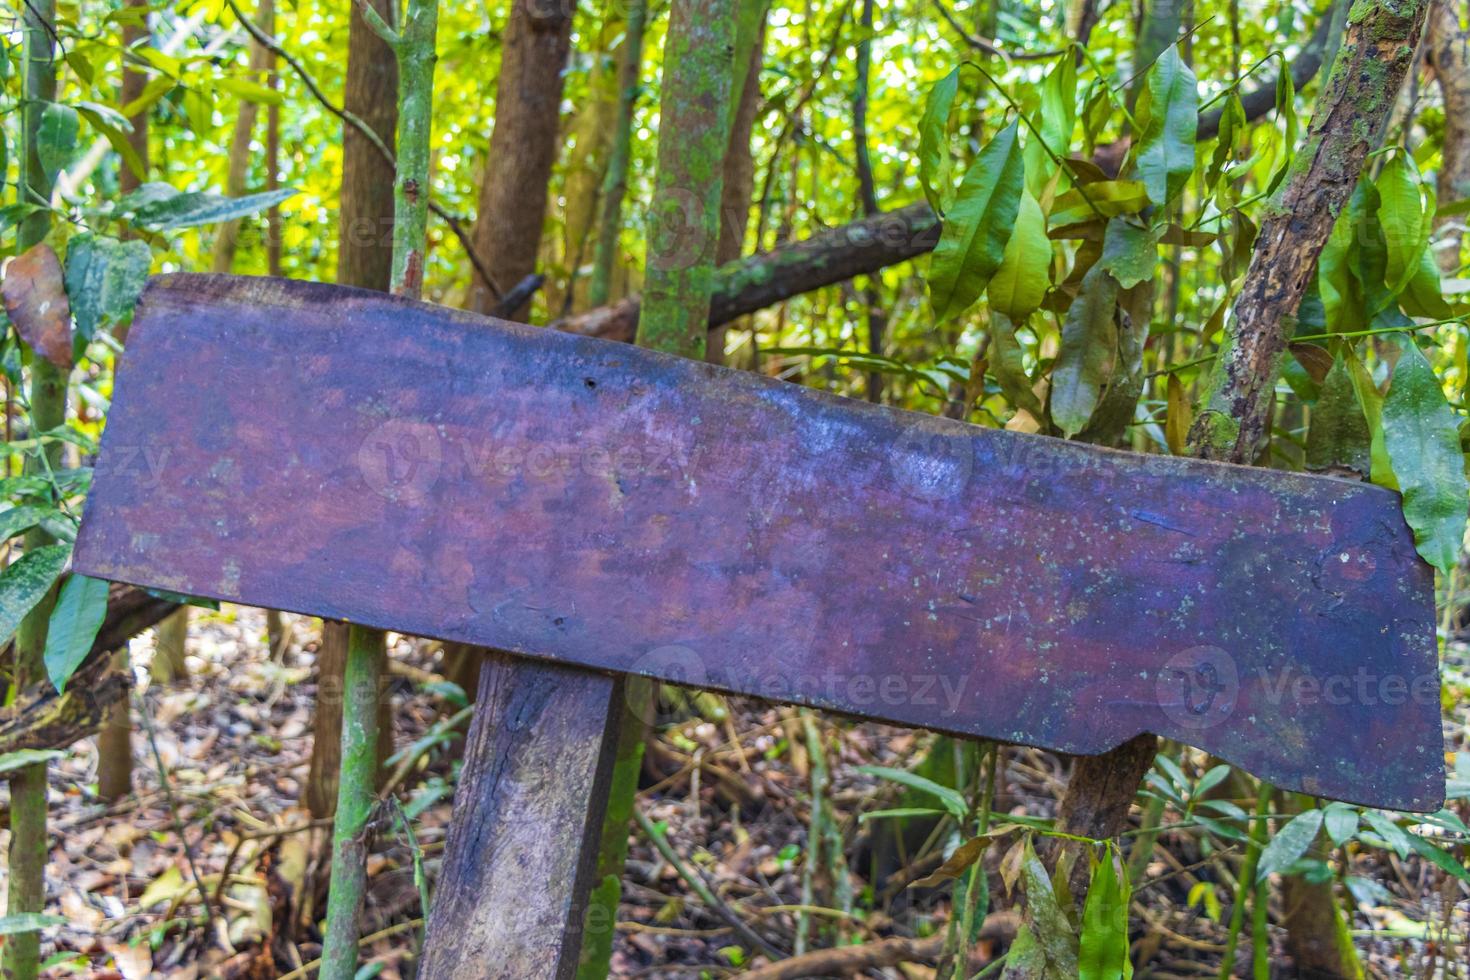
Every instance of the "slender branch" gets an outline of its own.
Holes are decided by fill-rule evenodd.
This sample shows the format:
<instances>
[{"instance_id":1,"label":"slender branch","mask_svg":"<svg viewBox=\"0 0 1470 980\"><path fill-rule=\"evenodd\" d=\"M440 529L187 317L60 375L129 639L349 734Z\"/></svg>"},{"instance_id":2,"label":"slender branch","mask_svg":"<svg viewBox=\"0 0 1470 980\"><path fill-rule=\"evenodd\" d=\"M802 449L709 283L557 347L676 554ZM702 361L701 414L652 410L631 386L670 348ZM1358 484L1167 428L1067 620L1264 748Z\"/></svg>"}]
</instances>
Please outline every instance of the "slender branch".
<instances>
[{"instance_id":1,"label":"slender branch","mask_svg":"<svg viewBox=\"0 0 1470 980\"><path fill-rule=\"evenodd\" d=\"M275 39L262 32L240 9L236 0L225 0L228 6L255 41L285 61L305 86L315 101L330 113L358 130L395 170L397 166L396 156L377 132L358 115L337 105L324 93L306 67ZM473 267L488 285L493 296L498 300L504 295L498 284L475 251L469 233L465 231L460 219L430 199L428 209L448 225L464 249ZM372 9L360 0L356 0L360 10ZM384 38L385 42L394 45L399 42Z\"/></svg>"},{"instance_id":2,"label":"slender branch","mask_svg":"<svg viewBox=\"0 0 1470 980\"><path fill-rule=\"evenodd\" d=\"M396 50L403 40L399 33L386 23L371 4L365 0L354 0L355 5L366 24L390 47Z\"/></svg>"}]
</instances>

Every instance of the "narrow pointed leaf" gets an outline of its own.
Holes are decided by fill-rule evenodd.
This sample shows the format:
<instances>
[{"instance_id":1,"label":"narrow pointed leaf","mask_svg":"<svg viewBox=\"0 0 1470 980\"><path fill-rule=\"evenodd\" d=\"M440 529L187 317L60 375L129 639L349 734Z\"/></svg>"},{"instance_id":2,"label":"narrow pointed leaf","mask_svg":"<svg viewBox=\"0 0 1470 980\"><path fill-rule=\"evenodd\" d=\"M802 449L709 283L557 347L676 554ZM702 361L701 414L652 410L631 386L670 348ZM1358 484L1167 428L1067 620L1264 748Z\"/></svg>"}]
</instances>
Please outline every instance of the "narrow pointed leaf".
<instances>
[{"instance_id":1,"label":"narrow pointed leaf","mask_svg":"<svg viewBox=\"0 0 1470 980\"><path fill-rule=\"evenodd\" d=\"M948 120L957 91L960 70L958 66L930 89L920 123L920 148L919 171L921 186L928 202L937 214L944 215L953 196L948 130Z\"/></svg>"},{"instance_id":2,"label":"narrow pointed leaf","mask_svg":"<svg viewBox=\"0 0 1470 980\"><path fill-rule=\"evenodd\" d=\"M1170 45L1148 71L1145 91L1147 119L1140 137L1136 167L1153 203L1161 206L1173 200L1182 190L1194 167L1198 111L1197 77L1182 60L1176 45Z\"/></svg>"},{"instance_id":3,"label":"narrow pointed leaf","mask_svg":"<svg viewBox=\"0 0 1470 980\"><path fill-rule=\"evenodd\" d=\"M12 638L24 618L41 600L65 568L70 555L70 546L60 544L46 546L27 552L19 559L0 571L0 645Z\"/></svg>"},{"instance_id":4,"label":"narrow pointed leaf","mask_svg":"<svg viewBox=\"0 0 1470 980\"><path fill-rule=\"evenodd\" d=\"M1017 138L1018 123L1013 121L986 146L967 172L944 219L943 229L931 262L929 283L931 303L937 320L944 321L965 311L979 298L1002 263L1006 245L1016 223L1024 179L1024 165Z\"/></svg>"},{"instance_id":5,"label":"narrow pointed leaf","mask_svg":"<svg viewBox=\"0 0 1470 980\"><path fill-rule=\"evenodd\" d=\"M1040 306L1051 283L1052 244L1046 233L1046 220L1039 204L1029 192L1024 192L1021 197L1014 230L1005 246L1001 265L989 283L987 294L991 308L1017 323L1022 322Z\"/></svg>"},{"instance_id":6,"label":"narrow pointed leaf","mask_svg":"<svg viewBox=\"0 0 1470 980\"><path fill-rule=\"evenodd\" d=\"M1314 808L1297 815L1276 833L1261 854L1257 869L1257 881L1263 880L1271 874L1284 871L1303 855L1313 842L1323 823L1323 811Z\"/></svg>"},{"instance_id":7,"label":"narrow pointed leaf","mask_svg":"<svg viewBox=\"0 0 1470 980\"><path fill-rule=\"evenodd\" d=\"M58 691L64 691L67 682L89 653L106 614L108 583L104 580L73 574L64 582L50 619L44 654L44 660L48 676Z\"/></svg>"},{"instance_id":8,"label":"narrow pointed leaf","mask_svg":"<svg viewBox=\"0 0 1470 980\"><path fill-rule=\"evenodd\" d=\"M1052 421L1069 438L1084 428L1095 410L1115 364L1117 347L1116 310L1118 286L1115 280L1101 268L1095 267L1084 276L1080 292L1069 308L1063 326L1060 352L1052 372L1051 409Z\"/></svg>"}]
</instances>

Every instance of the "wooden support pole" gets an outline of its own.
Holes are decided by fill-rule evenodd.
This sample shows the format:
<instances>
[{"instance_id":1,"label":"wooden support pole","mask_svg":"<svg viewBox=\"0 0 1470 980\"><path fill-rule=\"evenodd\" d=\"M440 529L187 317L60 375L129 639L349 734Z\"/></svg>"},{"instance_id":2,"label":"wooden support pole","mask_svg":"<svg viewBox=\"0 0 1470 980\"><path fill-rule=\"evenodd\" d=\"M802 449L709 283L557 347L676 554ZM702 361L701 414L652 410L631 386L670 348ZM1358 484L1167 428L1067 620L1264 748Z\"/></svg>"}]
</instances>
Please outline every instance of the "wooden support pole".
<instances>
[{"instance_id":1,"label":"wooden support pole","mask_svg":"<svg viewBox=\"0 0 1470 980\"><path fill-rule=\"evenodd\" d=\"M509 980L561 980L575 976L588 894L593 886L595 860L613 766L624 683L604 674L493 654L484 662L442 869L436 889L424 959L419 974L422 978L503 978ZM612 929L609 922L590 927Z\"/></svg>"}]
</instances>

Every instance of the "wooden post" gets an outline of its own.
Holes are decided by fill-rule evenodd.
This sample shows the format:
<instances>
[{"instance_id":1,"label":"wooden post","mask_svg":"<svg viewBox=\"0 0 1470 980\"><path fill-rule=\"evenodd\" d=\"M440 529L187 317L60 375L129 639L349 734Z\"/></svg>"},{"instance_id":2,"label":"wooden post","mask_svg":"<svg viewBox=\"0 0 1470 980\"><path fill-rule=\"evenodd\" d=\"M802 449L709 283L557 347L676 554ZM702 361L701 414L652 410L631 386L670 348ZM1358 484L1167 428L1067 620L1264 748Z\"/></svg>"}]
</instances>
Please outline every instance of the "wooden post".
<instances>
[{"instance_id":1,"label":"wooden post","mask_svg":"<svg viewBox=\"0 0 1470 980\"><path fill-rule=\"evenodd\" d=\"M604 674L494 654L483 665L442 869L436 889L421 978L504 978L508 980L561 980L575 976L587 897L593 884L597 841L607 803L624 683ZM592 928L613 928L611 921Z\"/></svg>"}]
</instances>

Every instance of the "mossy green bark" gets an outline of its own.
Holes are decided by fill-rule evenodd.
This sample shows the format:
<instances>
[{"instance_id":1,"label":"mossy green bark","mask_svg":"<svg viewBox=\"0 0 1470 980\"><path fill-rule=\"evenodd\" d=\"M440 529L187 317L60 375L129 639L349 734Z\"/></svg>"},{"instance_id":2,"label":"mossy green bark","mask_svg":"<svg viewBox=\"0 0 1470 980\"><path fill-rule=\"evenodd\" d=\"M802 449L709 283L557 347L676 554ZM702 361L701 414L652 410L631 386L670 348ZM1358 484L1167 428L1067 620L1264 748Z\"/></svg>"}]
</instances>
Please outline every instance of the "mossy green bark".
<instances>
[{"instance_id":1,"label":"mossy green bark","mask_svg":"<svg viewBox=\"0 0 1470 980\"><path fill-rule=\"evenodd\" d=\"M341 762L321 980L351 980L357 970L359 919L365 893L369 824L376 804L379 686L385 655L385 634L355 624L350 628L344 678L341 742ZM398 118L391 293L416 299L421 296L426 238L433 86L438 9L437 0L409 0L399 32L392 31L370 7L361 8L370 25L393 47L399 66Z\"/></svg>"},{"instance_id":2,"label":"mossy green bark","mask_svg":"<svg viewBox=\"0 0 1470 980\"><path fill-rule=\"evenodd\" d=\"M10 842L8 856L7 914L40 913L44 906L44 872L47 854L47 767L44 763L19 769L10 776ZM38 136L43 109L55 96L56 82L54 42L55 0L28 0L24 12L24 142L19 175L20 201L47 204L53 187L39 159ZM56 595L55 586L23 621L16 636L13 682L16 691L47 682L43 658L48 625ZM62 426L66 413L67 375L44 358L35 356L31 365L29 423L34 433ZM11 980L31 980L38 974L40 934L33 931L7 937L0 955L0 974ZM25 218L18 231L17 250L22 252L43 241L50 227L50 211L42 210ZM27 457L26 472L43 473L61 466L61 443L54 442L42 448L40 456ZM27 551L53 543L55 539L39 527L27 534L24 544Z\"/></svg>"},{"instance_id":3,"label":"mossy green bark","mask_svg":"<svg viewBox=\"0 0 1470 980\"><path fill-rule=\"evenodd\" d=\"M651 208L642 308L636 341L642 346L699 359L704 357L711 292L713 287L724 157L727 147L737 28L738 0L675 0L665 45L654 199Z\"/></svg>"}]
</instances>

